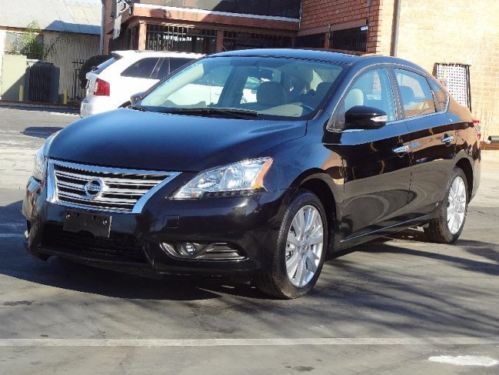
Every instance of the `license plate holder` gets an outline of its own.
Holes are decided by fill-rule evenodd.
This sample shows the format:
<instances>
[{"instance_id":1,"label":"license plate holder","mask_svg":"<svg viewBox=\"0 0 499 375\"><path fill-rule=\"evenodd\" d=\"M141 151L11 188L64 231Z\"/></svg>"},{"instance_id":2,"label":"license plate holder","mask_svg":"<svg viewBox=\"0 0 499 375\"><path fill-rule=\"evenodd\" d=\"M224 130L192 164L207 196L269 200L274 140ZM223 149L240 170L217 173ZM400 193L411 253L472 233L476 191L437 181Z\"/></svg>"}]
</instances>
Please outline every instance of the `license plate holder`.
<instances>
[{"instance_id":1,"label":"license plate holder","mask_svg":"<svg viewBox=\"0 0 499 375\"><path fill-rule=\"evenodd\" d=\"M66 211L64 219L63 230L69 232L75 233L84 232L88 232L96 237L103 238L109 238L111 230L112 216L75 211Z\"/></svg>"}]
</instances>

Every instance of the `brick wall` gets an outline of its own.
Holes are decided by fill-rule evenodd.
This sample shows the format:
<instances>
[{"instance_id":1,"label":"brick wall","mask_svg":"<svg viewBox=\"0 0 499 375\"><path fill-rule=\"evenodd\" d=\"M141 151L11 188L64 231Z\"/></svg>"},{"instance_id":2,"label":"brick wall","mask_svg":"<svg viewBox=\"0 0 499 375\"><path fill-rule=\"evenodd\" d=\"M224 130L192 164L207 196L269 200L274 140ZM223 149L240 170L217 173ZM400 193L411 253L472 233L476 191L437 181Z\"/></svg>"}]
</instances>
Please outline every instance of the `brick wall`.
<instances>
[{"instance_id":1,"label":"brick wall","mask_svg":"<svg viewBox=\"0 0 499 375\"><path fill-rule=\"evenodd\" d=\"M376 52L377 44L377 37L379 30L379 23L380 19L379 14L380 0L302 0L302 13L301 32L306 33L310 30L319 29L330 26L334 29L349 28L352 23L359 22L364 22L369 26L367 52Z\"/></svg>"},{"instance_id":2,"label":"brick wall","mask_svg":"<svg viewBox=\"0 0 499 375\"><path fill-rule=\"evenodd\" d=\"M469 0L436 1L424 0L402 0L398 49L398 56L416 62L432 73L435 63L459 63L471 65L470 70L471 77L472 103L474 115L481 120L484 136L493 135L499 135L499 30L497 18L499 14L499 0L482 0L478 3L471 4Z\"/></svg>"}]
</instances>

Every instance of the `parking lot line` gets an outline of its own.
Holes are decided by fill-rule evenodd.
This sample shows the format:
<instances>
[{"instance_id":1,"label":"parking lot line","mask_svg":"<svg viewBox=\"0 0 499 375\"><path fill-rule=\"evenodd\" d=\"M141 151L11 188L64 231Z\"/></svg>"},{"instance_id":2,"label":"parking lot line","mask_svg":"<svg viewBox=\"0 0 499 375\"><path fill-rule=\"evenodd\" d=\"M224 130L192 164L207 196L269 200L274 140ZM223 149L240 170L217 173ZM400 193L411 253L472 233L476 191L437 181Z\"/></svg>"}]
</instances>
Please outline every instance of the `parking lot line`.
<instances>
[{"instance_id":1,"label":"parking lot line","mask_svg":"<svg viewBox=\"0 0 499 375\"><path fill-rule=\"evenodd\" d=\"M420 338L406 337L404 338L282 338L252 339L137 339L53 339L49 338L33 339L0 339L0 347L146 347L150 348L159 347L199 347L266 346L414 346L418 345L433 346L444 346L495 345L499 344L499 337L426 337Z\"/></svg>"}]
</instances>

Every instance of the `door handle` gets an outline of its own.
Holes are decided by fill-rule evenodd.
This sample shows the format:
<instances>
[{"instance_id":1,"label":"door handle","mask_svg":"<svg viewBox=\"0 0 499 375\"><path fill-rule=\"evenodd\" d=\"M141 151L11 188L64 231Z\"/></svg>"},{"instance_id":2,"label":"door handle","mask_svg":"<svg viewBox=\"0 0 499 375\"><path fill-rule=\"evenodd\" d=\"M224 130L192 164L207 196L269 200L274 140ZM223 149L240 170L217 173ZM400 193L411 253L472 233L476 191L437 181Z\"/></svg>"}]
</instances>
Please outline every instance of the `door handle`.
<instances>
[{"instance_id":1,"label":"door handle","mask_svg":"<svg viewBox=\"0 0 499 375\"><path fill-rule=\"evenodd\" d=\"M446 144L450 144L454 142L454 136L448 135L444 135L444 136L441 140L441 142Z\"/></svg>"},{"instance_id":2,"label":"door handle","mask_svg":"<svg viewBox=\"0 0 499 375\"><path fill-rule=\"evenodd\" d=\"M397 147L393 149L393 152L398 154L402 154L407 153L410 151L410 147L407 145L402 145L404 146Z\"/></svg>"}]
</instances>

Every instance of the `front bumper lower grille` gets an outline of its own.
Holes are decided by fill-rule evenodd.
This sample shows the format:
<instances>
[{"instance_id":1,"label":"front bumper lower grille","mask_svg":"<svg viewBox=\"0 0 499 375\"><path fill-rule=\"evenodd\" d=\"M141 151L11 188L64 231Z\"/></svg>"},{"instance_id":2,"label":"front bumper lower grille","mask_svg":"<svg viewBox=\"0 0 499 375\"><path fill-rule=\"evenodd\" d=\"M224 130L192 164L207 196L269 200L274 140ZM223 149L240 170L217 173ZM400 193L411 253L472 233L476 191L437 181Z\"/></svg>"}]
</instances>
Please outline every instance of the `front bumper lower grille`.
<instances>
[{"instance_id":1,"label":"front bumper lower grille","mask_svg":"<svg viewBox=\"0 0 499 375\"><path fill-rule=\"evenodd\" d=\"M172 172L163 172L142 170L120 169L109 167L102 167L50 160L48 166L48 198L50 202L72 207L89 208L94 210L130 213L140 213L145 203L155 191L175 178L180 173Z\"/></svg>"},{"instance_id":2,"label":"front bumper lower grille","mask_svg":"<svg viewBox=\"0 0 499 375\"><path fill-rule=\"evenodd\" d=\"M42 241L42 247L72 256L101 260L141 263L146 263L147 259L141 245L133 236L124 234L112 233L110 238L96 238L92 235L86 232L74 233L68 232L63 230L62 226L54 224L47 224L44 229Z\"/></svg>"}]
</instances>

